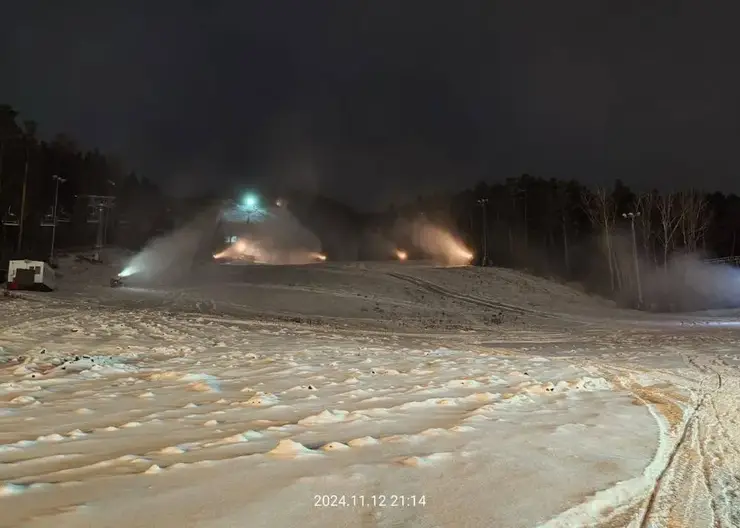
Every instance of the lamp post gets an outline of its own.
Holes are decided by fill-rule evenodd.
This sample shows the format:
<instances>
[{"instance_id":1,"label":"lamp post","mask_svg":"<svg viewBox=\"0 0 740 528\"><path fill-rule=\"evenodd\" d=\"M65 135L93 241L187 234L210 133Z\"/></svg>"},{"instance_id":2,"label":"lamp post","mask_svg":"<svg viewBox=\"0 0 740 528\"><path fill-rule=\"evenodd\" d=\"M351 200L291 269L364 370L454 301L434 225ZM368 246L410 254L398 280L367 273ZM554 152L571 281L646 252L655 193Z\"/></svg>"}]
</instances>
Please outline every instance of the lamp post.
<instances>
[{"instance_id":1,"label":"lamp post","mask_svg":"<svg viewBox=\"0 0 740 528\"><path fill-rule=\"evenodd\" d=\"M242 208L246 211L247 217L247 223L250 224L252 223L252 214L259 212L259 199L255 194L249 193L244 196L242 203Z\"/></svg>"},{"instance_id":2,"label":"lamp post","mask_svg":"<svg viewBox=\"0 0 740 528\"><path fill-rule=\"evenodd\" d=\"M105 210L101 212L101 218L100 220L103 225L102 241L103 245L107 244L107 232L110 215L110 209ZM115 194L115 189L116 183L111 180L106 180L109 185L109 193L112 187ZM104 215L104 223L102 217Z\"/></svg>"},{"instance_id":3,"label":"lamp post","mask_svg":"<svg viewBox=\"0 0 740 528\"><path fill-rule=\"evenodd\" d=\"M481 198L476 201L482 210L482 254L482 265L486 267L488 263L487 244L487 208L488 198Z\"/></svg>"},{"instance_id":4,"label":"lamp post","mask_svg":"<svg viewBox=\"0 0 740 528\"><path fill-rule=\"evenodd\" d=\"M640 216L640 212L629 212L622 215L625 219L629 219L631 224L631 228L633 252L634 264L636 279L638 299L638 307L643 307L643 298L639 266L639 262L637 250L635 223L635 219Z\"/></svg>"},{"instance_id":5,"label":"lamp post","mask_svg":"<svg viewBox=\"0 0 740 528\"><path fill-rule=\"evenodd\" d=\"M53 175L52 177L55 181L55 193L53 209L52 215L53 217L53 221L51 242L50 253L50 262L53 262L54 256L55 238L56 234L57 222L58 200L59 184L67 181L63 178L57 175Z\"/></svg>"}]
</instances>

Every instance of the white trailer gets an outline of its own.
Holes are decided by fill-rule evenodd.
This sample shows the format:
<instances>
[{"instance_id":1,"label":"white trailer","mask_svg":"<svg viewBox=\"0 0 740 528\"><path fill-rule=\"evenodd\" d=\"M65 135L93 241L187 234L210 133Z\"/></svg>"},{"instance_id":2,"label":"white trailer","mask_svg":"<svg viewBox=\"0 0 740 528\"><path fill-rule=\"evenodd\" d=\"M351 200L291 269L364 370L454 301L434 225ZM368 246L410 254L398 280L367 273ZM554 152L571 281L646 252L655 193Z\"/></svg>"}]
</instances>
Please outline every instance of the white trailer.
<instances>
[{"instance_id":1,"label":"white trailer","mask_svg":"<svg viewBox=\"0 0 740 528\"><path fill-rule=\"evenodd\" d=\"M56 288L56 271L47 263L42 261L28 260L10 260L8 266L7 289L12 290L29 290L52 291Z\"/></svg>"}]
</instances>

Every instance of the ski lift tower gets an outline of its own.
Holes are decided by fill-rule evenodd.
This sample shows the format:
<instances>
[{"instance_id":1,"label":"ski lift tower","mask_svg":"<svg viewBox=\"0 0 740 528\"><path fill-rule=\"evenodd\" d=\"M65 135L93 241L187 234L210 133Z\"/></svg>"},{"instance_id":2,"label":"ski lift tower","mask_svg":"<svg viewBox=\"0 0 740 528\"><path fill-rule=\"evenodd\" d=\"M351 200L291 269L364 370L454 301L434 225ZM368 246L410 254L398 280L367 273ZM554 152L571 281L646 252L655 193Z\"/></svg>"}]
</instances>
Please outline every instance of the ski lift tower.
<instances>
[{"instance_id":1,"label":"ski lift tower","mask_svg":"<svg viewBox=\"0 0 740 528\"><path fill-rule=\"evenodd\" d=\"M105 241L105 231L107 216L107 212L115 206L115 196L107 195L82 195L81 198L87 198L88 204L88 210L87 223L97 224L97 233L94 257L95 260L100 260L100 251L104 245Z\"/></svg>"},{"instance_id":2,"label":"ski lift tower","mask_svg":"<svg viewBox=\"0 0 740 528\"><path fill-rule=\"evenodd\" d=\"M2 218L2 222L3 226L10 226L15 227L19 226L19 220L17 215L13 212L10 206L7 211Z\"/></svg>"}]
</instances>

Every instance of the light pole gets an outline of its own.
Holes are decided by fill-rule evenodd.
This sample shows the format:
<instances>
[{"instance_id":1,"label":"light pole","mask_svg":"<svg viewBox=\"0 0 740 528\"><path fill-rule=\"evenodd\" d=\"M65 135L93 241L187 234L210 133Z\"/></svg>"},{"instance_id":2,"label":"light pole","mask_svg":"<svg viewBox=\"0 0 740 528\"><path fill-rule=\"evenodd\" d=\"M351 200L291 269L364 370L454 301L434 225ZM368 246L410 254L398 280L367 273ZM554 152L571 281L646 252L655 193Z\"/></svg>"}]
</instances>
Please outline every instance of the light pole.
<instances>
[{"instance_id":1,"label":"light pole","mask_svg":"<svg viewBox=\"0 0 740 528\"><path fill-rule=\"evenodd\" d=\"M488 198L481 198L476 201L482 210L482 235L481 233L482 241L482 265L486 267L488 262L487 245L487 208Z\"/></svg>"},{"instance_id":2,"label":"light pole","mask_svg":"<svg viewBox=\"0 0 740 528\"><path fill-rule=\"evenodd\" d=\"M638 298L638 307L643 307L643 298L638 257L635 224L635 219L640 216L640 212L629 212L622 215L625 219L629 219L631 223L631 228L633 252L634 264L636 279Z\"/></svg>"},{"instance_id":3,"label":"light pole","mask_svg":"<svg viewBox=\"0 0 740 528\"><path fill-rule=\"evenodd\" d=\"M53 209L52 215L53 217L53 221L51 242L50 255L50 263L53 262L54 256L55 238L56 234L57 222L58 200L59 184L67 181L63 178L57 175L53 175L52 177L55 181L55 193Z\"/></svg>"},{"instance_id":4,"label":"light pole","mask_svg":"<svg viewBox=\"0 0 740 528\"><path fill-rule=\"evenodd\" d=\"M104 216L103 230L102 239L104 245L107 244L107 232L110 214L110 209L103 212ZM109 187L109 192L111 186L115 189L116 183L111 180L107 180ZM101 217L101 222L103 220Z\"/></svg>"},{"instance_id":5,"label":"light pole","mask_svg":"<svg viewBox=\"0 0 740 528\"><path fill-rule=\"evenodd\" d=\"M249 193L244 196L241 204L241 208L246 211L247 224L252 224L252 215L260 212L259 201L258 196L252 193Z\"/></svg>"}]
</instances>

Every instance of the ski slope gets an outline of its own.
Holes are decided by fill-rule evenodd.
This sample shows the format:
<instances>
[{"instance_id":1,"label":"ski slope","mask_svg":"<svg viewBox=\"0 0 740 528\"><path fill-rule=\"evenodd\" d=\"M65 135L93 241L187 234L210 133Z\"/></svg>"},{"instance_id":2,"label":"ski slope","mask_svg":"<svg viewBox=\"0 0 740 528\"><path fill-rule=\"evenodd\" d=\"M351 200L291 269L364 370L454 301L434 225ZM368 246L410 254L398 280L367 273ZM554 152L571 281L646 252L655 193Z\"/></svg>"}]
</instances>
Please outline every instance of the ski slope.
<instances>
[{"instance_id":1,"label":"ski slope","mask_svg":"<svg viewBox=\"0 0 740 528\"><path fill-rule=\"evenodd\" d=\"M740 440L735 412L740 403L738 333L733 315L662 317L626 312L567 287L503 270L443 269L420 265L323 265L296 267L247 267L226 272L214 269L189 285L108 289L109 268L65 270L60 292L0 300L0 441L0 526L366 526L460 527L601 526L738 526Z\"/></svg>"}]
</instances>

